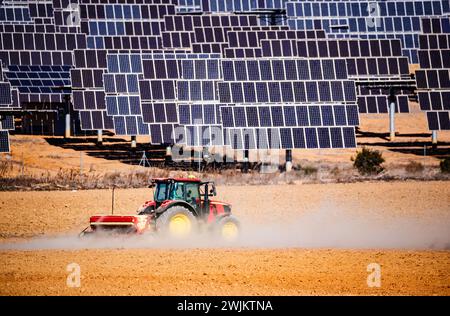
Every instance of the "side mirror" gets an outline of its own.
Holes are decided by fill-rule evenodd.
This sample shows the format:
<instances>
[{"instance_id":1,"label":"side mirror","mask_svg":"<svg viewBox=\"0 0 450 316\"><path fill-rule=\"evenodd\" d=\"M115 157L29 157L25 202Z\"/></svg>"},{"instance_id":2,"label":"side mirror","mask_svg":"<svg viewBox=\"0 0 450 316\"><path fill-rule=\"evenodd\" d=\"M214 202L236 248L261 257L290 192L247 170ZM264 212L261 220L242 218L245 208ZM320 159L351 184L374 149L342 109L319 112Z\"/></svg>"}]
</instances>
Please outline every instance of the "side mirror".
<instances>
[{"instance_id":1,"label":"side mirror","mask_svg":"<svg viewBox=\"0 0 450 316\"><path fill-rule=\"evenodd\" d=\"M155 183L153 182L147 186L149 187L147 188L154 188L155 187Z\"/></svg>"},{"instance_id":2,"label":"side mirror","mask_svg":"<svg viewBox=\"0 0 450 316\"><path fill-rule=\"evenodd\" d=\"M209 191L209 196L216 196L217 194L215 186L213 186Z\"/></svg>"}]
</instances>

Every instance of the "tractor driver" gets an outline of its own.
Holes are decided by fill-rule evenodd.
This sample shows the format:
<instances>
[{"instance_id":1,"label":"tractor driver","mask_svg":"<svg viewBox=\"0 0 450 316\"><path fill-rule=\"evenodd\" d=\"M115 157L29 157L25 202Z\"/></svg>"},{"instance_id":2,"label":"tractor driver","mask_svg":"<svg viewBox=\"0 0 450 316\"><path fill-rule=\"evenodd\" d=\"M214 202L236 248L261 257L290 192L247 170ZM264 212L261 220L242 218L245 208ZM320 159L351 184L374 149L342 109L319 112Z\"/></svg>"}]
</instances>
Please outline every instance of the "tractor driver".
<instances>
[{"instance_id":1,"label":"tractor driver","mask_svg":"<svg viewBox=\"0 0 450 316\"><path fill-rule=\"evenodd\" d=\"M174 187L171 193L171 197L169 197L173 200L184 200L184 183L174 183Z\"/></svg>"}]
</instances>

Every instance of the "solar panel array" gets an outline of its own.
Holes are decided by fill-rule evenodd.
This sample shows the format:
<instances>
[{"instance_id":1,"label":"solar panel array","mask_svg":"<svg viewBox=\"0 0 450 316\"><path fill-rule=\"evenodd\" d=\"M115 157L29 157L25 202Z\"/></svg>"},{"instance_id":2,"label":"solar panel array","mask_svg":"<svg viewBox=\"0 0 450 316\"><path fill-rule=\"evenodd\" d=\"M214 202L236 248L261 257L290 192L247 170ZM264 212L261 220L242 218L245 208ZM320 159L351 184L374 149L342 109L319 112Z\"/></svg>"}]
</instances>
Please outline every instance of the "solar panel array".
<instances>
[{"instance_id":1,"label":"solar panel array","mask_svg":"<svg viewBox=\"0 0 450 316\"><path fill-rule=\"evenodd\" d=\"M344 0L339 1L327 0L300 0L296 1L287 1L286 6L289 27L297 29L323 29L327 32L329 37L337 38L398 39L402 41L403 55L408 57L411 63L418 63L417 52L419 46L420 18L424 16L442 15L450 13L450 5L448 0L431 0L427 1L413 0L400 1L396 0L388 0L372 2L368 1Z\"/></svg>"},{"instance_id":2,"label":"solar panel array","mask_svg":"<svg viewBox=\"0 0 450 316\"><path fill-rule=\"evenodd\" d=\"M401 53L401 44L400 40L384 39L371 39L367 40L361 39L326 39L319 41L313 39L297 40L287 39L281 40L271 39L269 40L261 40L262 51L262 55L268 57L272 57L295 56L307 58L341 58L349 78L361 82L357 87L357 101L360 113L387 113L388 109L388 100L389 90L380 90L368 89L369 82L377 82L393 80L404 80L409 78L409 66L407 57L403 57ZM409 113L408 95L403 94L397 95L397 103L396 112ZM363 80L367 84L361 84Z\"/></svg>"},{"instance_id":3,"label":"solar panel array","mask_svg":"<svg viewBox=\"0 0 450 316\"><path fill-rule=\"evenodd\" d=\"M422 19L422 31L420 35L420 49L418 52L420 64L420 69L416 71L416 77L419 101L421 110L426 111L429 129L433 131L438 130L450 130L450 44L447 40L450 36L450 17L429 17Z\"/></svg>"},{"instance_id":4,"label":"solar panel array","mask_svg":"<svg viewBox=\"0 0 450 316\"><path fill-rule=\"evenodd\" d=\"M419 36L420 16L445 14L449 12L448 1L388 0L376 2L375 12L369 2L350 0L297 0L126 0L2 0L0 4L0 57L4 65L0 83L0 109L26 107L35 104L61 104L70 93L73 109L79 114L82 130L110 129L119 135L150 135L151 142L157 144L182 144L190 146L230 146L235 149L300 148L341 148L356 147L355 128L359 123L359 113L387 113L387 89L369 89L369 83L409 78L409 62L417 62L417 50L420 44L419 59L428 79L427 88L420 96L422 104L430 103L430 116L437 115L439 128L447 126L439 121L449 96L440 84L448 66L449 35L444 32L426 32ZM286 9L288 20L281 19L245 13L267 9ZM408 96L400 93L397 97L397 112L409 112ZM2 126L10 127L11 119L2 116ZM275 21L280 25L269 25Z\"/></svg>"},{"instance_id":5,"label":"solar panel array","mask_svg":"<svg viewBox=\"0 0 450 316\"><path fill-rule=\"evenodd\" d=\"M5 81L3 70L1 66L2 62L0 59L0 153L6 152L10 152L9 139L9 134L8 130L14 129L14 121L12 116L8 115L2 114L2 112L11 110L13 107L13 94L11 88L11 84Z\"/></svg>"}]
</instances>

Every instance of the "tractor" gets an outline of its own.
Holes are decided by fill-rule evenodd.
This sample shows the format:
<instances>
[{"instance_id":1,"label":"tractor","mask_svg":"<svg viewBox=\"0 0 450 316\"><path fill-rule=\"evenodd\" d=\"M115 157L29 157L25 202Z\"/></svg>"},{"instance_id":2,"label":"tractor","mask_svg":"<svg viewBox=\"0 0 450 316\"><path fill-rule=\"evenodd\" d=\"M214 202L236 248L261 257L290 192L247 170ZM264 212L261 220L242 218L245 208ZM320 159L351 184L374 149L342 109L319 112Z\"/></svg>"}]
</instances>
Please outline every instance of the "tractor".
<instances>
[{"instance_id":1,"label":"tractor","mask_svg":"<svg viewBox=\"0 0 450 316\"><path fill-rule=\"evenodd\" d=\"M80 233L80 236L101 232L108 232L132 234L142 234L148 232L155 232L159 234L165 234L177 238L185 238L194 233L206 230L228 241L236 240L239 233L239 222L231 213L231 205L227 203L216 201L209 198L217 194L214 182L203 182L198 178L153 178L149 187L153 189L153 199L145 202L134 215L95 215L90 217L90 225Z\"/></svg>"}]
</instances>

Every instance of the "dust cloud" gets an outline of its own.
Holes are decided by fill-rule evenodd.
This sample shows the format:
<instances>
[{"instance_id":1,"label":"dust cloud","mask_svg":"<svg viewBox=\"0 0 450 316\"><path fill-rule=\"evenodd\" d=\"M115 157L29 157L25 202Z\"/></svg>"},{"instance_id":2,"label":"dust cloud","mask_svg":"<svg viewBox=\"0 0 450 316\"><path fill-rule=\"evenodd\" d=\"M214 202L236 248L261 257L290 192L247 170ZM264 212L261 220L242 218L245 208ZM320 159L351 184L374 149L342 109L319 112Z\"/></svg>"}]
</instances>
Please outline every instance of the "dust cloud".
<instances>
[{"instance_id":1,"label":"dust cloud","mask_svg":"<svg viewBox=\"0 0 450 316\"><path fill-rule=\"evenodd\" d=\"M364 216L358 215L338 209L332 205L323 205L320 209L292 218L283 218L282 214L275 214L272 221L266 220L259 223L251 219L243 219L241 223L241 232L238 240L231 242L227 242L215 237L209 232L205 232L197 234L191 238L183 240L176 240L153 234L126 236L113 235L78 238L76 234L41 237L34 238L26 241L0 244L0 250L33 250L56 249L74 250L79 249L152 249L227 248L330 248L353 249L381 249L450 250L450 216L437 219L424 219L412 217L389 217L368 213Z\"/></svg>"}]
</instances>

